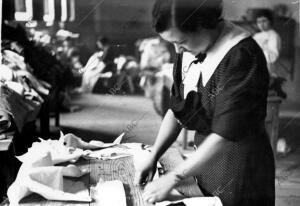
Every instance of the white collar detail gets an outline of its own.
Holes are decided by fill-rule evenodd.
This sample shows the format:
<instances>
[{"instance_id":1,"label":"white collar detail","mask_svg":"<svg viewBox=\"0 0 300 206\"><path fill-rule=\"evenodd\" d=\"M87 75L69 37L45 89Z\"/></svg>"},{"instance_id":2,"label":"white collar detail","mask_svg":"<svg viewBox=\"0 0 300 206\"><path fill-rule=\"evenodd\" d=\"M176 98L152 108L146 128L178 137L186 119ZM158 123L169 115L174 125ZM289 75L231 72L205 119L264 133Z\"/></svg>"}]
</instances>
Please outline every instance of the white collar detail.
<instances>
[{"instance_id":1,"label":"white collar detail","mask_svg":"<svg viewBox=\"0 0 300 206\"><path fill-rule=\"evenodd\" d=\"M186 97L189 91L193 90L197 92L197 85L201 72L202 74L202 82L203 86L205 86L222 60L227 53L236 45L241 41L246 38L250 36L251 34L245 30L229 22L225 22L224 28L220 36L214 45L207 53L206 58L203 63L194 64L190 65L195 59L194 55L190 53L186 52L183 54L182 67L182 75L184 87L184 96Z\"/></svg>"}]
</instances>

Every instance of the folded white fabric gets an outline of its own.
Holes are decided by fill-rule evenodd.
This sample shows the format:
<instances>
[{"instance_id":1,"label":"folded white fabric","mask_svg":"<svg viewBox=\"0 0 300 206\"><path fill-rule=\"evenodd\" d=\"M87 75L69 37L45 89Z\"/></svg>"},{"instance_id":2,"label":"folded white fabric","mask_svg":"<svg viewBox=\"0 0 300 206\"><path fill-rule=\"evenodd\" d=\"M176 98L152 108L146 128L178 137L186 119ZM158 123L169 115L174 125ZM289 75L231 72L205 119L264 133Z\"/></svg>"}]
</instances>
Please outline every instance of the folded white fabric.
<instances>
[{"instance_id":1,"label":"folded white fabric","mask_svg":"<svg viewBox=\"0 0 300 206\"><path fill-rule=\"evenodd\" d=\"M159 203L154 204L157 206L167 206L171 204L177 204L181 202L185 205L188 206L200 206L198 205L205 206L223 206L220 199L217 197L195 197L193 198L189 198L178 201L172 202L168 201L164 201Z\"/></svg>"},{"instance_id":2,"label":"folded white fabric","mask_svg":"<svg viewBox=\"0 0 300 206\"><path fill-rule=\"evenodd\" d=\"M61 132L60 133L60 139L59 141L64 145L68 147L76 148L81 149L87 150L92 149L100 149L112 147L120 144L124 135L124 133L123 133L115 139L113 143L105 143L101 141L97 141L93 140L89 142L87 142L83 141L80 137L78 137L75 135L70 133L65 135Z\"/></svg>"},{"instance_id":3,"label":"folded white fabric","mask_svg":"<svg viewBox=\"0 0 300 206\"><path fill-rule=\"evenodd\" d=\"M76 194L64 192L63 189L63 176L79 177L87 173L87 171L82 171L74 165L68 165L67 167L59 166L55 166L55 164L76 159L83 155L83 151L76 151L72 153L68 152L68 148L63 148L63 146L59 146L59 142L54 140L50 140L39 143L34 143L33 145L25 155L18 157L22 164L15 181L9 188L7 194L11 205L18 205L19 201L31 193L36 193L49 200L72 201L91 202L91 198L88 193L87 189Z\"/></svg>"},{"instance_id":4,"label":"folded white fabric","mask_svg":"<svg viewBox=\"0 0 300 206\"><path fill-rule=\"evenodd\" d=\"M117 180L104 182L100 180L96 187L92 188L93 198L96 202L96 205L107 206L126 206L126 196L122 181Z\"/></svg>"},{"instance_id":5,"label":"folded white fabric","mask_svg":"<svg viewBox=\"0 0 300 206\"><path fill-rule=\"evenodd\" d=\"M86 158L97 159L106 160L110 160L122 158L132 156L128 150L122 148L116 147L111 147L113 148L109 148L93 151L89 151L86 157Z\"/></svg>"}]
</instances>

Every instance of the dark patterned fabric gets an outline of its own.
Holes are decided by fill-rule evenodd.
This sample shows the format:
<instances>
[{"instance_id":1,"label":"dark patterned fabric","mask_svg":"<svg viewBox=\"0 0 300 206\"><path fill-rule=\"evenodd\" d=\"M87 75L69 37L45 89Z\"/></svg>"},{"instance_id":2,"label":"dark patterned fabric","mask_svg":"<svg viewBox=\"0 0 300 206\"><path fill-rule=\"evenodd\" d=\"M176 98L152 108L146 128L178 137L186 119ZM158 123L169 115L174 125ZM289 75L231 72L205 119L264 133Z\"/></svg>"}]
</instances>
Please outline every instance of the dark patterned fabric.
<instances>
[{"instance_id":1,"label":"dark patterned fabric","mask_svg":"<svg viewBox=\"0 0 300 206\"><path fill-rule=\"evenodd\" d=\"M228 140L224 147L196 177L199 187L206 196L219 196L224 206L274 206L275 198L275 172L273 155L269 140L264 125L264 121L266 114L266 109L269 77L265 59L261 50L252 38L246 38L231 49L225 56L206 85L202 85L201 75L198 84L198 92L190 91L187 95L186 99L183 98L183 84L181 80L181 69L182 55L178 56L176 64L174 68L174 83L171 92L171 108L175 116L182 125L184 127L191 130L196 130L195 141L195 145L199 145L210 133L215 133Z\"/></svg>"}]
</instances>

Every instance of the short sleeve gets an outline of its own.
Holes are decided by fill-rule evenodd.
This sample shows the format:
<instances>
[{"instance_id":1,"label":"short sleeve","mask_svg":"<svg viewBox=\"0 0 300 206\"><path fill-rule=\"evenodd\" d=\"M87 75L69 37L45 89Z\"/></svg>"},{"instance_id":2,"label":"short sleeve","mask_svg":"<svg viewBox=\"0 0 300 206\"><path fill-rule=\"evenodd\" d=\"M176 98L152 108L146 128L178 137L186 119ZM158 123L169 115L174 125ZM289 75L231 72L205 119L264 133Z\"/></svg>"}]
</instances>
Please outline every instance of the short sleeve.
<instances>
[{"instance_id":1,"label":"short sleeve","mask_svg":"<svg viewBox=\"0 0 300 206\"><path fill-rule=\"evenodd\" d=\"M235 141L239 141L255 128L259 128L264 121L266 110L266 103L268 88L268 72L263 54L257 44L257 49L254 45L254 51L249 51L245 48L232 51L230 55L223 64L219 65L224 72L221 76L220 85L215 92L215 109L212 122L212 132L217 134L228 140Z\"/></svg>"}]
</instances>

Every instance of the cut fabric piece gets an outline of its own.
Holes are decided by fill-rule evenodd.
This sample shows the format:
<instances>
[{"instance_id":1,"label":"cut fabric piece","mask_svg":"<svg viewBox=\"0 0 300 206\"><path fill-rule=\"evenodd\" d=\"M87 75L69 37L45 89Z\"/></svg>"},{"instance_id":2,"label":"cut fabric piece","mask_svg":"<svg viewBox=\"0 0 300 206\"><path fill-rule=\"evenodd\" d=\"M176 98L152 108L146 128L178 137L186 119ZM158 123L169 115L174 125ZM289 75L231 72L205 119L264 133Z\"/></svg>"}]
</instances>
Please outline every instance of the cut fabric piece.
<instances>
[{"instance_id":1,"label":"cut fabric piece","mask_svg":"<svg viewBox=\"0 0 300 206\"><path fill-rule=\"evenodd\" d=\"M63 191L64 183L63 176L78 177L84 175L87 171L82 171L74 165L70 165L66 167L60 166L54 166L55 161L53 161L52 156L50 151L42 147L37 151L37 145L34 145L26 154L19 158L22 164L15 181L9 188L7 194L11 205L18 205L19 201L25 197L32 193L36 193L40 195L49 200L72 201L91 202L91 198L88 193L88 190L82 192L78 194L67 193Z\"/></svg>"}]
</instances>

